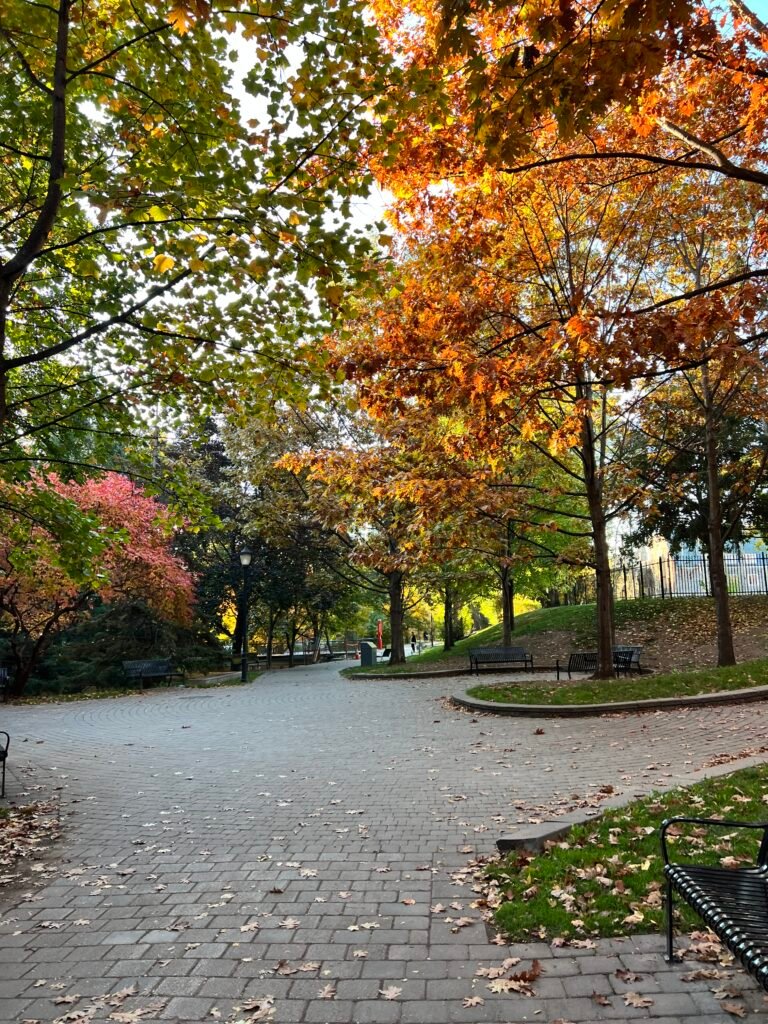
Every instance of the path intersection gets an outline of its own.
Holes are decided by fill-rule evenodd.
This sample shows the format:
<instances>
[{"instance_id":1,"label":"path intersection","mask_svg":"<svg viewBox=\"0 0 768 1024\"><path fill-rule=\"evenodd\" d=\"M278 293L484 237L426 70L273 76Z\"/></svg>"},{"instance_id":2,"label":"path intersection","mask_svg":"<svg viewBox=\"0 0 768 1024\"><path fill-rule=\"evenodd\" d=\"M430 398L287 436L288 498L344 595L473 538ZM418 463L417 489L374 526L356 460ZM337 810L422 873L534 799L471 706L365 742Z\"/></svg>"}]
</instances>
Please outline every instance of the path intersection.
<instances>
[{"instance_id":1,"label":"path intersection","mask_svg":"<svg viewBox=\"0 0 768 1024\"><path fill-rule=\"evenodd\" d=\"M2 725L12 733L9 797L19 802L50 790L61 802L63 837L39 870L5 892L0 904L0 1022L151 1024L245 1021L428 1024L432 1022L582 1022L641 1019L681 1024L732 1022L706 981L684 981L692 966L664 964L661 935L602 941L593 949L495 945L477 910L465 867L475 855L492 853L497 835L697 778L709 767L755 747L768 732L768 708L756 705L560 721L475 716L445 707L452 680L350 682L332 665L269 673L247 687L164 690L122 699L5 708ZM493 993L477 968L497 965L516 956L523 970L537 957L543 966L532 996ZM753 1021L768 1019L768 1005L753 982L737 970L728 984ZM474 922L458 928L430 908L440 903ZM646 1005L627 1006L625 996L632 989ZM616 975L634 971L631 985Z\"/></svg>"}]
</instances>

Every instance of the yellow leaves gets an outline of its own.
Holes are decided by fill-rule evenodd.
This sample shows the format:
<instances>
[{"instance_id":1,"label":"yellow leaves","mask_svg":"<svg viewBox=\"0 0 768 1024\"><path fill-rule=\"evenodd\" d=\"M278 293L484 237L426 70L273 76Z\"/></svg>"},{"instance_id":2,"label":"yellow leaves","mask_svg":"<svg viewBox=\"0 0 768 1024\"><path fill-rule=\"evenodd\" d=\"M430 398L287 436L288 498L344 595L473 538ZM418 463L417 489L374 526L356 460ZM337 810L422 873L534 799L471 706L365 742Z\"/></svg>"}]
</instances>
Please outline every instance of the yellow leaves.
<instances>
[{"instance_id":1,"label":"yellow leaves","mask_svg":"<svg viewBox=\"0 0 768 1024\"><path fill-rule=\"evenodd\" d=\"M204 23L210 15L210 5L209 0L175 0L168 14L168 21L179 35L184 35L192 29L199 23Z\"/></svg>"},{"instance_id":2,"label":"yellow leaves","mask_svg":"<svg viewBox=\"0 0 768 1024\"><path fill-rule=\"evenodd\" d=\"M167 254L157 254L154 258L153 263L153 267L156 273L162 274L168 272L175 266L175 258Z\"/></svg>"},{"instance_id":3,"label":"yellow leaves","mask_svg":"<svg viewBox=\"0 0 768 1024\"><path fill-rule=\"evenodd\" d=\"M194 22L188 9L183 5L172 8L168 17L169 22L179 35L186 34L193 26Z\"/></svg>"}]
</instances>

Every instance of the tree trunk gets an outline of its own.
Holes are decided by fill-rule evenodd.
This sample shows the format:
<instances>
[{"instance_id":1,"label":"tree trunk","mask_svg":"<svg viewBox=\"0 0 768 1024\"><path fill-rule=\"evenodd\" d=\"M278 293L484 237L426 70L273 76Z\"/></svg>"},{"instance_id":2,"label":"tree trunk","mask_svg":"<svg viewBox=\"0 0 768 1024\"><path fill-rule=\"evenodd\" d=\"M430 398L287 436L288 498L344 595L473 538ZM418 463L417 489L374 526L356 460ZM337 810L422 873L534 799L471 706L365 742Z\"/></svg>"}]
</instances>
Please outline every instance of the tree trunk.
<instances>
[{"instance_id":1,"label":"tree trunk","mask_svg":"<svg viewBox=\"0 0 768 1024\"><path fill-rule=\"evenodd\" d=\"M596 587L598 678L611 678L615 676L613 655L614 633L614 611L610 564L603 499L602 474L598 466L593 423L591 415L585 414L582 419L581 442L581 458L584 471L585 486L592 531ZM591 389L587 386L584 390L584 397L591 397Z\"/></svg>"},{"instance_id":2,"label":"tree trunk","mask_svg":"<svg viewBox=\"0 0 768 1024\"><path fill-rule=\"evenodd\" d=\"M404 574L396 569L388 574L388 585L390 609L389 615L390 621L391 645L390 665L406 663L403 627L404 623Z\"/></svg>"},{"instance_id":3,"label":"tree trunk","mask_svg":"<svg viewBox=\"0 0 768 1024\"><path fill-rule=\"evenodd\" d=\"M454 645L453 634L453 596L450 584L446 583L444 591L444 650L448 651L452 649Z\"/></svg>"},{"instance_id":4,"label":"tree trunk","mask_svg":"<svg viewBox=\"0 0 768 1024\"><path fill-rule=\"evenodd\" d=\"M276 615L271 608L268 614L268 628L267 639L266 662L266 669L269 670L272 666L272 661L274 637L274 631L276 619Z\"/></svg>"},{"instance_id":5,"label":"tree trunk","mask_svg":"<svg viewBox=\"0 0 768 1024\"><path fill-rule=\"evenodd\" d=\"M501 586L502 620L503 629L502 638L502 646L512 646L512 633L514 629L514 579L510 565L503 565L500 572Z\"/></svg>"},{"instance_id":6,"label":"tree trunk","mask_svg":"<svg viewBox=\"0 0 768 1024\"><path fill-rule=\"evenodd\" d=\"M285 633L286 643L288 651L288 667L290 668L294 667L294 659L296 638L297 632L295 624L287 626Z\"/></svg>"},{"instance_id":7,"label":"tree trunk","mask_svg":"<svg viewBox=\"0 0 768 1024\"><path fill-rule=\"evenodd\" d=\"M715 413L709 381L708 368L706 362L702 368L702 395L705 411L705 441L708 513L707 529L709 552L709 575L715 609L717 637L717 666L728 666L736 663L729 603L728 587L724 561L724 544L722 530L722 514L720 490Z\"/></svg>"}]
</instances>

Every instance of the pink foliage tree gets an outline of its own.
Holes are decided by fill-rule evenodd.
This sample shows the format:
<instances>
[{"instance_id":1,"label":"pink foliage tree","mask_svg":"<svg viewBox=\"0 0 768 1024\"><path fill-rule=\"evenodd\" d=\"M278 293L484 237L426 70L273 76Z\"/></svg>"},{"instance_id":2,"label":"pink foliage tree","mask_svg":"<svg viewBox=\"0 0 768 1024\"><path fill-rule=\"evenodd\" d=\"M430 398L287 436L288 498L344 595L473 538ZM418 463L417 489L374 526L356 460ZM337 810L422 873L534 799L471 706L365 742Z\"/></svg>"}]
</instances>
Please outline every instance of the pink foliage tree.
<instances>
[{"instance_id":1,"label":"pink foliage tree","mask_svg":"<svg viewBox=\"0 0 768 1024\"><path fill-rule=\"evenodd\" d=\"M194 594L193 576L172 549L173 517L165 507L124 476L110 472L99 479L65 483L53 475L35 481L35 486L53 492L52 496L70 502L81 514L93 541L85 544L77 571L64 556L65 541L50 525L32 524L22 545L17 536L0 532L0 616L8 632L14 666L13 693L21 694L33 669L56 634L88 613L97 595L107 602L142 600L162 619L183 625L190 621Z\"/></svg>"}]
</instances>

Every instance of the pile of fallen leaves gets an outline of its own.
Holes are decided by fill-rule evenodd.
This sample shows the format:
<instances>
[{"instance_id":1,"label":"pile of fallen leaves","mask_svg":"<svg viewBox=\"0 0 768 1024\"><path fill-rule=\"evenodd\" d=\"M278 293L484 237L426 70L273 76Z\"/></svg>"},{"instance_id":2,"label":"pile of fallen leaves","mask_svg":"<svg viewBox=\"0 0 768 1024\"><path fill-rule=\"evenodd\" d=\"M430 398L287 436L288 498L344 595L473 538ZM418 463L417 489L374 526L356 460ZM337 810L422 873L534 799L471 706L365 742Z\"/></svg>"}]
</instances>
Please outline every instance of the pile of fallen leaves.
<instances>
[{"instance_id":1,"label":"pile of fallen leaves","mask_svg":"<svg viewBox=\"0 0 768 1024\"><path fill-rule=\"evenodd\" d=\"M33 803L28 805L5 808L0 811L0 885L7 884L22 877L26 865L41 858L52 842L59 838L60 830L59 801Z\"/></svg>"},{"instance_id":2,"label":"pile of fallen leaves","mask_svg":"<svg viewBox=\"0 0 768 1024\"><path fill-rule=\"evenodd\" d=\"M155 1016L165 1007L167 1000L154 1000L144 1003L140 998L137 1003L138 988L134 985L122 989L107 995L85 997L76 992L65 993L61 992L66 986L62 983L50 983L45 979L39 979L35 984L36 988L48 987L49 991L59 993L50 997L52 1002L57 1007L69 1007L53 1020L53 1024L89 1024L96 1018L113 1022L117 1024L140 1024L146 1018ZM21 1024L42 1024L38 1019L26 1018Z\"/></svg>"}]
</instances>

